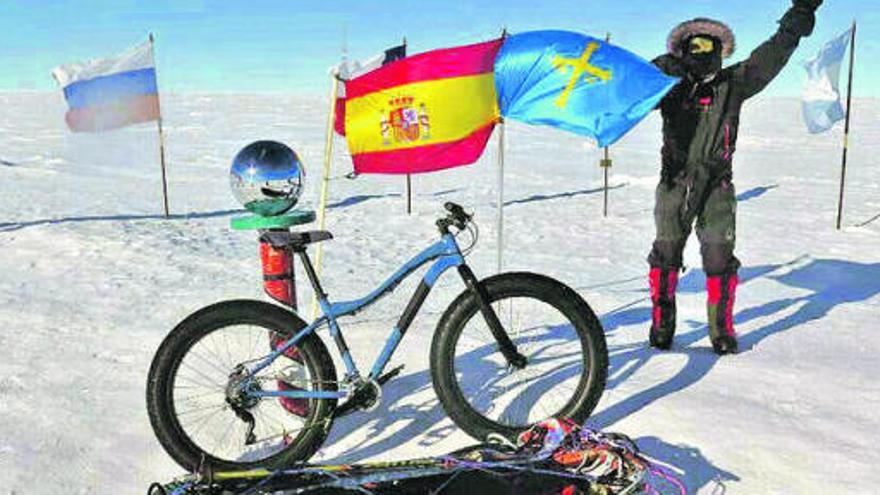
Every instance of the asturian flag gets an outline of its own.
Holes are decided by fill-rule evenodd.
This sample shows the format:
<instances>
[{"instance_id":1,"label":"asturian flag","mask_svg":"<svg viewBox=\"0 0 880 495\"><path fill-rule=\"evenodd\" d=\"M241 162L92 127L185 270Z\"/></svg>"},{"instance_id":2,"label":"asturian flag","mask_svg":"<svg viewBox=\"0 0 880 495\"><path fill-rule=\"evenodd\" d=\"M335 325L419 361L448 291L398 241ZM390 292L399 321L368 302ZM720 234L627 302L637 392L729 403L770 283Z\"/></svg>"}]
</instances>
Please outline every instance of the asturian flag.
<instances>
[{"instance_id":1,"label":"asturian flag","mask_svg":"<svg viewBox=\"0 0 880 495\"><path fill-rule=\"evenodd\" d=\"M64 119L72 132L96 132L118 128L137 123L158 120L160 113L156 76L151 43L145 42L114 57L93 60L82 63L65 64L54 69L52 75L62 88L69 108Z\"/></svg>"},{"instance_id":2,"label":"asturian flag","mask_svg":"<svg viewBox=\"0 0 880 495\"><path fill-rule=\"evenodd\" d=\"M627 51L600 40L576 32L547 30L521 33L507 37L494 64L495 80L502 116L532 124L547 125L595 138L602 147L615 142L647 115L674 86L678 79L667 76L647 61Z\"/></svg>"},{"instance_id":3,"label":"asturian flag","mask_svg":"<svg viewBox=\"0 0 880 495\"><path fill-rule=\"evenodd\" d=\"M344 60L339 66L335 68L336 75L340 80L337 91L334 130L340 135L345 136L345 107L346 83L349 79L353 79L392 62L402 59L406 57L406 45L402 44L390 48L363 61L355 61L350 63L348 60Z\"/></svg>"},{"instance_id":4,"label":"asturian flag","mask_svg":"<svg viewBox=\"0 0 880 495\"><path fill-rule=\"evenodd\" d=\"M822 47L816 57L805 62L804 66L807 72L807 80L802 93L802 106L804 122L811 133L820 133L831 129L835 123L845 118L845 112L840 100L839 84L841 65L852 35L852 28L848 30Z\"/></svg>"}]
</instances>

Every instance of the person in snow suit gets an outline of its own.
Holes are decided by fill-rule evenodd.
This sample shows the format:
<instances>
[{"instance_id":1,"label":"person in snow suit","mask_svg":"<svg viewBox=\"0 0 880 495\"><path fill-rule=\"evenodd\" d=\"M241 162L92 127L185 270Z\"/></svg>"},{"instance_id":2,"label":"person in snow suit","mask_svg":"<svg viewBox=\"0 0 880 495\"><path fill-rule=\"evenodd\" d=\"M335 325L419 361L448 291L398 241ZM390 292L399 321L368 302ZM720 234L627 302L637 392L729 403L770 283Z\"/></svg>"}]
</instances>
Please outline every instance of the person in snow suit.
<instances>
[{"instance_id":1,"label":"person in snow suit","mask_svg":"<svg viewBox=\"0 0 880 495\"><path fill-rule=\"evenodd\" d=\"M785 66L802 38L812 34L815 22L815 12L823 0L793 0L793 5L784 15L775 34L751 53L747 60L722 69L722 59L730 57L735 49L734 37L729 27L716 20L699 18L681 23L668 36L668 53L652 61L662 72L682 79L658 105L663 119L663 136L661 180L656 190L655 216L656 236L648 260L650 267L649 281L653 310L649 341L653 347L669 349L675 333L676 315L675 291L683 264L682 253L695 221L707 283L708 299L708 326L713 348L717 354L735 353L738 349L733 319L733 307L738 282L737 273L740 263L734 255L736 198L732 178L732 159L734 154L741 109L744 101L762 91Z\"/></svg>"}]
</instances>

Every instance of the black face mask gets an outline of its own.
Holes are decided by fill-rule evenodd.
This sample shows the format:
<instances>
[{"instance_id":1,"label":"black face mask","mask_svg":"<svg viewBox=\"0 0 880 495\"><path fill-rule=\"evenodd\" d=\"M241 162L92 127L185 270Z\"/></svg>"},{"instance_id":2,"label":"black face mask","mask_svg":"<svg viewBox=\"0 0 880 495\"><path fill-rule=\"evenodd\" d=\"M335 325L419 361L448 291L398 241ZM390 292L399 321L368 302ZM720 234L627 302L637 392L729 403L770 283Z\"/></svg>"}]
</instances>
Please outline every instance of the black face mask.
<instances>
[{"instance_id":1,"label":"black face mask","mask_svg":"<svg viewBox=\"0 0 880 495\"><path fill-rule=\"evenodd\" d=\"M720 41L712 37L702 36L693 36L684 42L682 62L688 74L694 78L699 79L704 79L719 72L722 67L721 45Z\"/></svg>"}]
</instances>

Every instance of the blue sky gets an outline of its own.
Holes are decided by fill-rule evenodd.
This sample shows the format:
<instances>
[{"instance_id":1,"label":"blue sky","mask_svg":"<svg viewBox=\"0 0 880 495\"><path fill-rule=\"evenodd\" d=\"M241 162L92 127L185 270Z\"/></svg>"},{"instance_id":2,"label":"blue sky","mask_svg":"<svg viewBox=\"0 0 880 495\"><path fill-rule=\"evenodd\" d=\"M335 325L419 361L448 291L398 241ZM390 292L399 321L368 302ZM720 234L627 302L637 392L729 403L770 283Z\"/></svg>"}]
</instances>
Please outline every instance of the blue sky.
<instances>
[{"instance_id":1,"label":"blue sky","mask_svg":"<svg viewBox=\"0 0 880 495\"><path fill-rule=\"evenodd\" d=\"M715 17L732 25L739 42L733 61L741 59L775 30L775 22L790 4L787 0L599 0L412 1L406 0L376 2L344 0L317 2L273 0L221 1L199 0L83 0L77 1L1 0L0 13L0 90L30 89L49 90L55 88L49 72L57 64L111 55L145 39L150 30L155 33L160 90L164 92L269 92L322 93L328 90L327 69L338 60L344 43L353 58L366 57L407 37L410 53L490 39L498 35L504 26L512 32L551 28L574 30L600 36L610 31L614 42L648 59L663 52L668 31L679 21L698 16ZM854 17L859 21L855 95L880 97L880 68L868 61L880 60L880 4L875 0L828 0L820 10L816 32L802 44L789 66L766 92L775 96L798 96L804 73L798 63L814 55L820 45L847 28Z\"/></svg>"}]
</instances>

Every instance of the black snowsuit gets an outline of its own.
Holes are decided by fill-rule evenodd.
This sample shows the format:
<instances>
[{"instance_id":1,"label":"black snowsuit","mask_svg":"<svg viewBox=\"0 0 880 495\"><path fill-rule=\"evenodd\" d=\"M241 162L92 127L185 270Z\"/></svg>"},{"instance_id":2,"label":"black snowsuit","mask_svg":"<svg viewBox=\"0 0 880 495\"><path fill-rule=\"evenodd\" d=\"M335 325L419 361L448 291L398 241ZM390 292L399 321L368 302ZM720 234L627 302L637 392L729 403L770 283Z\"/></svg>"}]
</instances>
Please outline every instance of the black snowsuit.
<instances>
[{"instance_id":1,"label":"black snowsuit","mask_svg":"<svg viewBox=\"0 0 880 495\"><path fill-rule=\"evenodd\" d=\"M663 120L663 137L661 181L657 187L655 213L656 237L648 260L653 270L662 272L654 276L662 284L655 288L655 327L669 326L668 333L674 332L674 286L682 263L682 253L695 220L706 277L724 277L719 287L735 289L736 273L740 263L734 255L736 198L733 183L732 161L736 146L741 109L744 102L761 91L773 80L786 64L798 45L800 38L811 34L815 20L813 9L795 5L785 14L776 33L751 53L747 60L723 69L708 80L698 80L687 73L680 59L669 54L658 57L652 62L667 74L683 79L659 104ZM710 330L714 338L721 334L725 324L732 338L732 316L727 316L731 321L711 321L716 317L710 304ZM672 311L661 312L665 297L673 300L665 301ZM732 308L732 293L728 306Z\"/></svg>"},{"instance_id":2,"label":"black snowsuit","mask_svg":"<svg viewBox=\"0 0 880 495\"><path fill-rule=\"evenodd\" d=\"M754 50L747 60L724 69L708 82L695 81L686 74L678 59L668 54L654 59L654 64L666 73L683 79L662 101L659 107L663 118L663 137L661 181L657 189L656 217L657 235L649 261L655 267L678 268L682 266L682 251L695 218L706 275L719 275L737 270L739 263L733 254L735 235L735 196L732 181L732 159L735 151L741 109L744 102L764 89L784 67L797 47L801 36L809 35L814 21L813 14L793 7L783 18L777 32L767 41Z\"/></svg>"}]
</instances>

